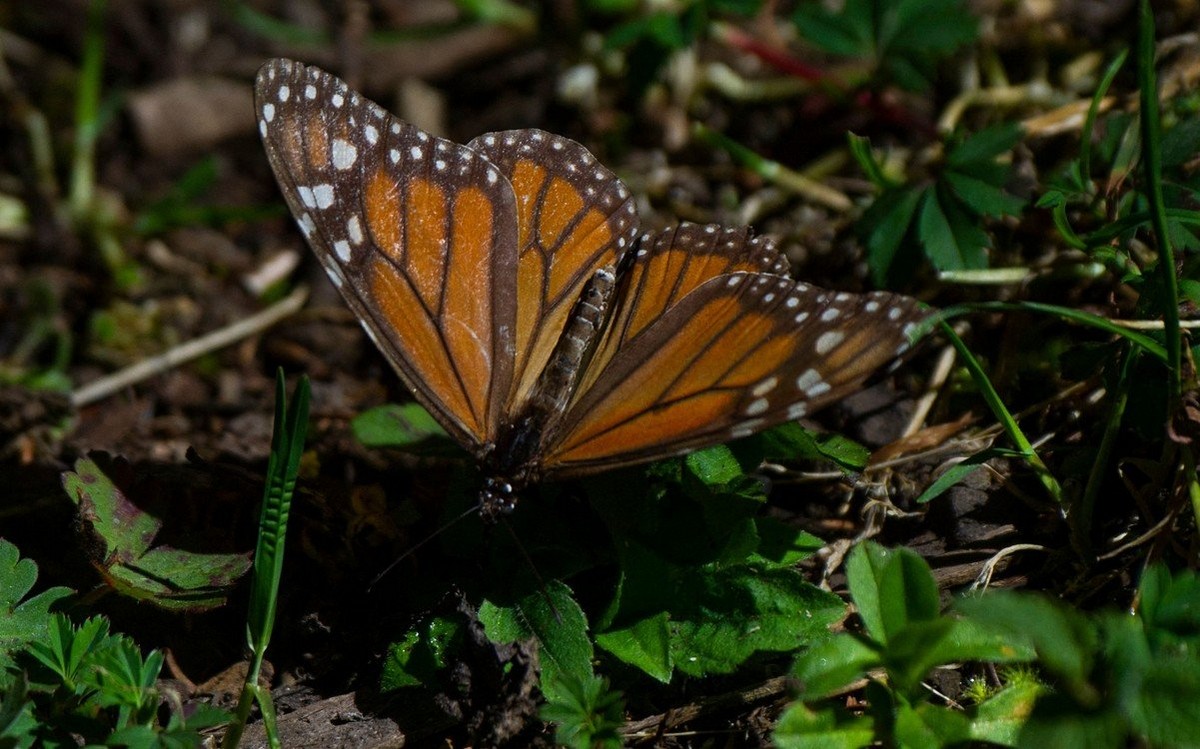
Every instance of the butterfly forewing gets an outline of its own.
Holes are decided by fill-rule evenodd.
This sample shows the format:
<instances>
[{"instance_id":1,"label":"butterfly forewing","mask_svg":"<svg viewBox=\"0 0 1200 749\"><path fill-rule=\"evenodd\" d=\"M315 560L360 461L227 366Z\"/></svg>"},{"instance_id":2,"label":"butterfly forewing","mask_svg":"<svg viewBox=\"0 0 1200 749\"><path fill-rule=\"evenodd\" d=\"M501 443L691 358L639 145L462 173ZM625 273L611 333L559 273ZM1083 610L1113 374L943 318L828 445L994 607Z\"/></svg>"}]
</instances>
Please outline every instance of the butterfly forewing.
<instances>
[{"instance_id":1,"label":"butterfly forewing","mask_svg":"<svg viewBox=\"0 0 1200 749\"><path fill-rule=\"evenodd\" d=\"M497 438L503 401L512 381L513 332L517 309L517 209L512 186L495 165L466 147L431 136L390 115L323 71L286 60L274 60L261 68L256 83L256 110L267 155L298 224L333 280L367 330L415 395L459 441L479 452Z\"/></svg>"},{"instance_id":2,"label":"butterfly forewing","mask_svg":"<svg viewBox=\"0 0 1200 749\"><path fill-rule=\"evenodd\" d=\"M588 280L601 268L613 269L624 252L630 248L638 230L636 210L627 188L579 143L539 130L530 129L484 134L467 145L487 158L510 180L516 197L519 257L517 275L517 305L514 366L515 376L504 410L518 414L531 397L539 377L567 323L567 319Z\"/></svg>"},{"instance_id":3,"label":"butterfly forewing","mask_svg":"<svg viewBox=\"0 0 1200 749\"><path fill-rule=\"evenodd\" d=\"M910 333L928 314L912 299L884 293L861 295L831 293L773 274L738 270L709 278L625 340L608 360L591 362L599 370L586 374L585 383L556 430L548 434L543 449L542 471L547 475L567 476L657 458L757 432L770 426L801 417L858 389L871 373L906 350ZM687 252L683 234L667 244L666 252ZM653 262L653 250L636 263Z\"/></svg>"}]
</instances>

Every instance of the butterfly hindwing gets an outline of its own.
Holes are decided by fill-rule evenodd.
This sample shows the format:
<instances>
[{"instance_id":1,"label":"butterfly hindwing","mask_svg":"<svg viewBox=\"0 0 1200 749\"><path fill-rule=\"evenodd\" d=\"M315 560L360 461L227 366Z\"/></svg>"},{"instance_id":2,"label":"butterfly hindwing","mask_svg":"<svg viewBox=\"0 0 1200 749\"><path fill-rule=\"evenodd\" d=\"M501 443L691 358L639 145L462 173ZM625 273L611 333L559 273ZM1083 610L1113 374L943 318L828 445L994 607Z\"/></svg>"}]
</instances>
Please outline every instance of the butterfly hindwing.
<instances>
[{"instance_id":1,"label":"butterfly hindwing","mask_svg":"<svg viewBox=\"0 0 1200 749\"><path fill-rule=\"evenodd\" d=\"M747 435L805 415L857 389L876 370L905 351L913 328L928 315L914 300L887 293L860 295L827 292L773 273L737 270L705 280L625 339L608 359L591 361L599 370L585 374L585 382L557 429L545 436L542 467L545 474L563 477L649 460ZM656 244L660 252L687 254L690 240L682 236ZM636 262L654 262L652 251Z\"/></svg>"},{"instance_id":2,"label":"butterfly hindwing","mask_svg":"<svg viewBox=\"0 0 1200 749\"><path fill-rule=\"evenodd\" d=\"M509 181L491 162L465 147L430 135L396 118L323 71L286 60L273 60L260 70L256 83L256 110L267 155L297 222L330 276L373 339L416 396L460 442L478 452L494 441L501 421L501 408L512 378L513 331L516 314L517 244L516 200Z\"/></svg>"},{"instance_id":3,"label":"butterfly hindwing","mask_svg":"<svg viewBox=\"0 0 1200 749\"><path fill-rule=\"evenodd\" d=\"M739 271L768 273L786 277L789 269L787 261L766 237L751 237L749 229L685 223L675 228L645 235L640 239L633 260L623 274L619 296L612 318L581 381L579 392L585 391L610 359L634 337L690 292L711 278Z\"/></svg>"}]
</instances>

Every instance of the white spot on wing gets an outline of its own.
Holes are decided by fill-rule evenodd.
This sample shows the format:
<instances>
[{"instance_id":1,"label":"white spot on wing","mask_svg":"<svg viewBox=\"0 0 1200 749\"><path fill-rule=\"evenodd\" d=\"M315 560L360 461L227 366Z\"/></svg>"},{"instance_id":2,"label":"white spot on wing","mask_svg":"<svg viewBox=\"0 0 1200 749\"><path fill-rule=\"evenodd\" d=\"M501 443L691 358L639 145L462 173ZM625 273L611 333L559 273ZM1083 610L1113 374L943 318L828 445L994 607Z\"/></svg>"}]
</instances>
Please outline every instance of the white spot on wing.
<instances>
[{"instance_id":1,"label":"white spot on wing","mask_svg":"<svg viewBox=\"0 0 1200 749\"><path fill-rule=\"evenodd\" d=\"M810 397L814 397L829 390L830 386L825 382L819 372L814 369L810 368L800 375L796 381L796 388Z\"/></svg>"},{"instance_id":2,"label":"white spot on wing","mask_svg":"<svg viewBox=\"0 0 1200 749\"><path fill-rule=\"evenodd\" d=\"M757 416L765 412L769 406L769 401L764 397L760 397L748 404L745 409L745 414L749 416Z\"/></svg>"},{"instance_id":3,"label":"white spot on wing","mask_svg":"<svg viewBox=\"0 0 1200 749\"><path fill-rule=\"evenodd\" d=\"M761 397L775 388L778 383L778 377L774 376L771 376L757 384L751 391L755 397Z\"/></svg>"},{"instance_id":4,"label":"white spot on wing","mask_svg":"<svg viewBox=\"0 0 1200 749\"><path fill-rule=\"evenodd\" d=\"M329 184L321 184L313 187L312 192L316 203L316 207L322 209L327 209L333 205L335 199L335 195L333 186Z\"/></svg>"},{"instance_id":5,"label":"white spot on wing","mask_svg":"<svg viewBox=\"0 0 1200 749\"><path fill-rule=\"evenodd\" d=\"M346 139L334 139L332 145L331 156L331 160L334 167L339 170L346 170L351 168L355 163L357 159L357 148Z\"/></svg>"},{"instance_id":6,"label":"white spot on wing","mask_svg":"<svg viewBox=\"0 0 1200 749\"><path fill-rule=\"evenodd\" d=\"M845 338L845 334L840 331L827 331L819 336L815 344L815 349L817 353L822 355L826 354L842 342Z\"/></svg>"}]
</instances>

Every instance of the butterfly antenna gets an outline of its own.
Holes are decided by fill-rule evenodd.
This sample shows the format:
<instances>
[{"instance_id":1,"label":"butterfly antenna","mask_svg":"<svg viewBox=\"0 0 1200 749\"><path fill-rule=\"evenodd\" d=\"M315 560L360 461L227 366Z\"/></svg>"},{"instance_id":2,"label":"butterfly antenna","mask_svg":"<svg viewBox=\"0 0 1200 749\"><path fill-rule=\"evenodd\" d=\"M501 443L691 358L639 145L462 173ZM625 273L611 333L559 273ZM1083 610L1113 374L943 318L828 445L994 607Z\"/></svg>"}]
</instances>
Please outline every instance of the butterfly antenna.
<instances>
[{"instance_id":1,"label":"butterfly antenna","mask_svg":"<svg viewBox=\"0 0 1200 749\"><path fill-rule=\"evenodd\" d=\"M523 544L508 521L506 517L500 515L499 521L507 531L533 575L539 587L540 592L553 614L557 624L563 625L563 618L549 595L546 583Z\"/></svg>"},{"instance_id":2,"label":"butterfly antenna","mask_svg":"<svg viewBox=\"0 0 1200 749\"><path fill-rule=\"evenodd\" d=\"M379 581L401 562L413 555L424 546L473 513L478 513L482 508L483 503L479 502L445 523L423 539L411 547L390 563L378 574L372 580L366 589L369 593Z\"/></svg>"}]
</instances>

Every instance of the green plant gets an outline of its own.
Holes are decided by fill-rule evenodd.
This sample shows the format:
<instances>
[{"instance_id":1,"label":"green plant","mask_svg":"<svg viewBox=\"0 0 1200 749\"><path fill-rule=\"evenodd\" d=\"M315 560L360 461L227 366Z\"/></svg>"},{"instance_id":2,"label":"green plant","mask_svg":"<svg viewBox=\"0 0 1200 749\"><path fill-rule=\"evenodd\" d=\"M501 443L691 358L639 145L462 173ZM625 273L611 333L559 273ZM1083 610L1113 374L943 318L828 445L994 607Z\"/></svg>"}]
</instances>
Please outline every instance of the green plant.
<instances>
[{"instance_id":1,"label":"green plant","mask_svg":"<svg viewBox=\"0 0 1200 749\"><path fill-rule=\"evenodd\" d=\"M842 601L806 582L795 566L822 546L817 538L758 515L766 495L761 481L746 474L768 457L803 455L829 461L831 455L848 468L861 468L866 452L846 439L817 439L793 426L658 464L649 470L620 472L586 481L587 505L563 503L548 488L524 501L530 506L507 519L524 550L503 533L480 538L487 530L470 520L448 527L438 539L452 560L462 559L466 569L488 571L463 577L467 600L484 600L477 613L488 638L498 643L534 640L539 653L541 692L554 708L545 714L565 732L578 731L577 743L601 737L617 702L599 687L595 669L648 676L659 682L735 672L754 659L791 651L822 635L826 627L845 615ZM445 667L458 661L464 641L459 621L440 616L424 619L393 640L380 682L385 690L438 691L446 681ZM393 444L423 450L419 420L380 413L367 430L375 445ZM601 597L582 601L578 593L598 577L612 581ZM455 484L465 502L477 479L465 473ZM630 479L643 472L644 491L629 492ZM448 517L462 514L459 504L446 508ZM423 594L440 598L440 588Z\"/></svg>"},{"instance_id":2,"label":"green plant","mask_svg":"<svg viewBox=\"0 0 1200 749\"><path fill-rule=\"evenodd\" d=\"M1107 611L1089 615L1039 594L1002 591L959 599L948 613L941 613L937 588L926 562L906 549L887 550L869 542L856 547L846 562L850 592L862 623L862 632L836 634L811 646L796 659L794 674L801 688L798 700L780 719L774 739L779 747L860 746L874 741L897 747L951 746L974 740L1015 747L1073 746L1120 747L1135 739L1153 746L1195 746L1194 729L1200 697L1200 579L1190 570L1174 576L1161 565L1147 570L1141 582L1137 615ZM935 704L921 682L941 663L1009 664L998 687L968 689L979 699L960 710ZM857 688L864 682L865 706L861 713L830 705L823 698ZM1035 679L1028 666L1037 666L1040 677Z\"/></svg>"},{"instance_id":3,"label":"green plant","mask_svg":"<svg viewBox=\"0 0 1200 749\"><path fill-rule=\"evenodd\" d=\"M201 746L200 730L221 723L226 717L222 711L202 705L185 717L179 708L173 709L165 725L159 721L159 706L164 696L155 685L164 659L156 650L144 656L131 638L110 633L107 620L95 616L76 626L62 613L51 613L49 609L70 594L66 588L52 588L20 603L36 581L36 568L30 560L19 560L16 547L0 539L0 589L7 599L0 603L9 613L0 622L0 747L76 746L79 739L91 745L136 747Z\"/></svg>"},{"instance_id":4,"label":"green plant","mask_svg":"<svg viewBox=\"0 0 1200 749\"><path fill-rule=\"evenodd\" d=\"M556 698L547 702L540 714L543 719L557 724L555 739L559 744L575 749L615 749L623 745L619 730L623 722L623 701L621 692L609 689L607 680L597 677L586 679L566 677L561 689L555 691Z\"/></svg>"},{"instance_id":5,"label":"green plant","mask_svg":"<svg viewBox=\"0 0 1200 749\"><path fill-rule=\"evenodd\" d=\"M978 33L976 20L962 0L847 0L834 11L822 2L805 2L793 13L793 21L803 37L830 53L863 61L869 64L868 77L875 86L894 83L911 90L924 90L929 88L937 64L958 49L975 41Z\"/></svg>"},{"instance_id":6,"label":"green plant","mask_svg":"<svg viewBox=\"0 0 1200 749\"><path fill-rule=\"evenodd\" d=\"M888 177L872 156L866 139L850 136L850 147L860 165L880 192L856 225L867 251L874 282L882 285L911 270L916 253L920 249L937 271L986 268L988 264L987 251L993 241L982 225L983 218L1020 214L1026 202L1004 191L1012 167L1001 160L1021 138L1021 130L1014 124L1002 124L990 127L947 146L944 162L935 176L925 180L896 181Z\"/></svg>"},{"instance_id":7,"label":"green plant","mask_svg":"<svg viewBox=\"0 0 1200 749\"><path fill-rule=\"evenodd\" d=\"M773 739L782 749L822 746L857 747L877 741L896 746L947 746L971 740L1009 744L1014 723L997 720L997 704L1011 711L1029 703L1039 691L1036 685L1009 686L985 702L962 711L935 704L921 683L930 670L940 665L968 661L1008 663L1032 659L1033 648L989 632L970 619L941 613L937 586L925 561L907 549L887 550L871 542L857 546L846 561L850 593L862 622L862 633L839 633L809 646L797 659L793 673L801 687L798 702L781 717ZM828 704L825 698L848 690L865 677L867 706L866 715Z\"/></svg>"},{"instance_id":8,"label":"green plant","mask_svg":"<svg viewBox=\"0 0 1200 749\"><path fill-rule=\"evenodd\" d=\"M695 44L709 32L713 16L724 14L748 16L757 12L762 5L762 0L688 0L665 8L640 12L613 27L605 36L605 49L624 51L626 58L624 81L635 98L640 99L659 74L672 55ZM630 12L632 4L623 2L613 3L592 1L593 9L602 12Z\"/></svg>"},{"instance_id":9,"label":"green plant","mask_svg":"<svg viewBox=\"0 0 1200 749\"><path fill-rule=\"evenodd\" d=\"M1032 648L1049 689L1042 690L1021 726L1015 747L1067 746L1120 747L1131 744L1168 747L1199 746L1195 730L1200 710L1200 578L1190 570L1173 575L1161 564L1146 569L1138 588L1138 604L1133 615L1125 611L1103 611L1089 616L1043 595L1000 591L958 601L955 609L1023 649Z\"/></svg>"}]
</instances>

